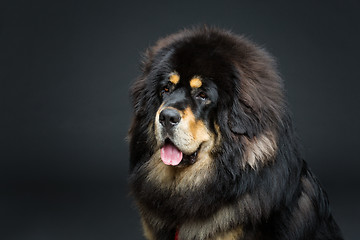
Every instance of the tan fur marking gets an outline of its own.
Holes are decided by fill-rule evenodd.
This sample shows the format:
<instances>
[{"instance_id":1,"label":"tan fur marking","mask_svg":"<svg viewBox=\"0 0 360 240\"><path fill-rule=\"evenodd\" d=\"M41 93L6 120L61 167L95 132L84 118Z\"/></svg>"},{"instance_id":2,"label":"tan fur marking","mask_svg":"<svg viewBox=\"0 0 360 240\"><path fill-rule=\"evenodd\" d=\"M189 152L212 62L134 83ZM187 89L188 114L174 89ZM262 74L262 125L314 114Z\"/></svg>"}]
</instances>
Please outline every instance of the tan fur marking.
<instances>
[{"instance_id":1,"label":"tan fur marking","mask_svg":"<svg viewBox=\"0 0 360 240\"><path fill-rule=\"evenodd\" d=\"M176 85L179 81L180 79L180 75L179 77L178 73L174 72L170 74L169 77L169 81L174 84Z\"/></svg>"},{"instance_id":2,"label":"tan fur marking","mask_svg":"<svg viewBox=\"0 0 360 240\"><path fill-rule=\"evenodd\" d=\"M187 126L188 126L191 133L195 141L206 141L208 138L209 134L207 128L206 128L204 123L200 120L196 120L194 115L191 109L190 108L186 108L183 113L182 116L182 121L183 121L187 122Z\"/></svg>"},{"instance_id":3,"label":"tan fur marking","mask_svg":"<svg viewBox=\"0 0 360 240\"><path fill-rule=\"evenodd\" d=\"M150 229L150 228L146 222L145 223L144 219L141 219L142 226L143 230L144 237L148 240L156 240L156 239L153 233Z\"/></svg>"},{"instance_id":4,"label":"tan fur marking","mask_svg":"<svg viewBox=\"0 0 360 240\"><path fill-rule=\"evenodd\" d=\"M156 111L155 122L155 137L158 143L162 141L160 131L161 133L160 129L161 131L160 126L161 128L159 121L159 117L160 113L164 108L164 103L162 103L159 108L157 112ZM149 134L150 137L153 134Z\"/></svg>"},{"instance_id":5,"label":"tan fur marking","mask_svg":"<svg viewBox=\"0 0 360 240\"><path fill-rule=\"evenodd\" d=\"M312 202L311 200L311 196L315 196L316 194L316 193L311 183L307 178L303 177L302 176L301 180L304 190L303 190L301 195L298 201L298 205L301 213L310 214L313 210L314 207Z\"/></svg>"},{"instance_id":6,"label":"tan fur marking","mask_svg":"<svg viewBox=\"0 0 360 240\"><path fill-rule=\"evenodd\" d=\"M241 225L233 229L233 225L236 221L238 212L236 210L239 206L240 202L232 205L226 206L223 207L219 210L211 217L205 220L201 221L189 221L183 224L180 229L179 235L179 239L197 239L218 240L222 239L226 240L239 239L243 232Z\"/></svg>"},{"instance_id":7,"label":"tan fur marking","mask_svg":"<svg viewBox=\"0 0 360 240\"><path fill-rule=\"evenodd\" d=\"M196 189L205 182L208 178L212 178L214 173L214 163L210 153L213 147L214 143L213 139L212 139L202 145L201 149L198 154L197 160L194 164L189 166L185 168L181 171L178 171L177 179L179 179L179 184L175 186L177 191L181 192L185 190L192 190Z\"/></svg>"},{"instance_id":8,"label":"tan fur marking","mask_svg":"<svg viewBox=\"0 0 360 240\"><path fill-rule=\"evenodd\" d=\"M174 168L163 163L160 156L160 148L159 150L155 152L148 163L147 167L149 171L149 173L147 176L147 180L151 182L157 182L161 186L164 188L171 188L173 182L175 177L174 173Z\"/></svg>"},{"instance_id":9,"label":"tan fur marking","mask_svg":"<svg viewBox=\"0 0 360 240\"><path fill-rule=\"evenodd\" d=\"M243 230L242 226L240 226L236 228L224 233L220 234L214 238L212 239L217 240L238 240L242 235L243 237Z\"/></svg>"},{"instance_id":10,"label":"tan fur marking","mask_svg":"<svg viewBox=\"0 0 360 240\"><path fill-rule=\"evenodd\" d=\"M309 180L303 177L301 181L303 185L303 189L300 196L298 200L298 206L294 208L294 209L291 214L292 214L293 224L289 231L296 231L300 226L304 226L305 225L312 219L316 218L314 208L314 204L312 200L315 195L316 194L312 185Z\"/></svg>"},{"instance_id":11,"label":"tan fur marking","mask_svg":"<svg viewBox=\"0 0 360 240\"><path fill-rule=\"evenodd\" d=\"M200 88L202 85L202 81L200 77L193 77L190 81L190 86L193 88Z\"/></svg>"},{"instance_id":12,"label":"tan fur marking","mask_svg":"<svg viewBox=\"0 0 360 240\"><path fill-rule=\"evenodd\" d=\"M274 155L277 149L277 146L276 135L271 132L267 132L258 136L254 136L251 140L246 137L243 138L244 150L244 154L245 162L250 165L253 169L256 169L259 165L260 163L264 163Z\"/></svg>"}]
</instances>

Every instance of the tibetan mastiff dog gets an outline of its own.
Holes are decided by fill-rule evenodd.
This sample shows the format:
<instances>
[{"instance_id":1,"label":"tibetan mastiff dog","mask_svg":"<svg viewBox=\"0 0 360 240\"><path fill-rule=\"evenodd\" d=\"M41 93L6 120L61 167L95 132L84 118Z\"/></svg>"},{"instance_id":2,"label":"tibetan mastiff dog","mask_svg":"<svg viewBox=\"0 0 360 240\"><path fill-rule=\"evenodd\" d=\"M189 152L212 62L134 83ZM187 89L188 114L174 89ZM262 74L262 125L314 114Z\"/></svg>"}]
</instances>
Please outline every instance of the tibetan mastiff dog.
<instances>
[{"instance_id":1,"label":"tibetan mastiff dog","mask_svg":"<svg viewBox=\"0 0 360 240\"><path fill-rule=\"evenodd\" d=\"M340 231L330 212L327 196L301 156L293 125L284 97L284 88L273 59L267 52L243 37L224 30L207 27L199 27L181 31L160 40L145 52L142 68L142 74L133 84L131 91L134 115L129 135L130 147L130 179L131 191L140 214L145 238L151 240L207 240L274 239L278 240L321 239L342 239Z\"/></svg>"}]
</instances>

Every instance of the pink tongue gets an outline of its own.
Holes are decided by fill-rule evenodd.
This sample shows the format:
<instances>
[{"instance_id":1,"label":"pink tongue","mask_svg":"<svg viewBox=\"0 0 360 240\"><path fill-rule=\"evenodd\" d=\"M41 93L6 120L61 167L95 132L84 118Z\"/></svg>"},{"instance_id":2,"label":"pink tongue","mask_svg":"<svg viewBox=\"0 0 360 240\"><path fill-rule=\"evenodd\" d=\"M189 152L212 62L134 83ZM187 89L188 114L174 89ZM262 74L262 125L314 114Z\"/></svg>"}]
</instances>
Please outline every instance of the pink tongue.
<instances>
[{"instance_id":1,"label":"pink tongue","mask_svg":"<svg viewBox=\"0 0 360 240\"><path fill-rule=\"evenodd\" d=\"M167 165L170 165L174 166L178 165L181 161L183 156L183 153L177 149L174 145L170 144L165 144L161 149L161 158L163 162Z\"/></svg>"}]
</instances>

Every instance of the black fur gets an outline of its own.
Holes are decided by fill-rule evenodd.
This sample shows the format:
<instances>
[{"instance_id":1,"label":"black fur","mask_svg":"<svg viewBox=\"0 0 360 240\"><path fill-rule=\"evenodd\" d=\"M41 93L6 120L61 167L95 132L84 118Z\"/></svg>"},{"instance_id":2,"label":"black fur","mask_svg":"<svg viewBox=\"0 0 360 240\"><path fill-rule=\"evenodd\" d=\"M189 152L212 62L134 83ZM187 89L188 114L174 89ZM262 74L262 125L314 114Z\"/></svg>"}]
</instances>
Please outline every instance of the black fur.
<instances>
[{"instance_id":1,"label":"black fur","mask_svg":"<svg viewBox=\"0 0 360 240\"><path fill-rule=\"evenodd\" d=\"M222 30L204 27L185 30L161 40L147 51L143 65L143 73L133 85L131 92L134 110L134 119L129 133L130 141L130 182L132 191L143 219L156 239L174 239L176 229L188 222L200 223L212 218L214 214L225 206L229 206L236 213L227 229L215 228L206 235L210 239L220 232L230 230L239 226L243 226L243 233L239 239L342 239L340 231L330 212L326 194L301 157L291 118L283 96L283 84L277 73L274 61L266 52L244 38ZM217 97L207 109L202 109L193 102L191 108L197 117L205 121L208 129L220 140L220 145L212 150L211 157L216 169L211 177L195 189L177 191L160 187L158 183L148 178L148 170L144 167L155 152L156 141L152 134L155 115L161 105L165 100L159 96L160 83L166 78L167 74L174 70L178 71L182 79L188 79L195 75L204 76L209 83L208 94L215 90ZM255 167L248 163L245 153L248 149L248 144L266 131L276 135L276 151L265 159L256 159ZM191 96L185 95L189 106ZM206 239L194 235L192 239ZM214 129L219 126L219 133Z\"/></svg>"}]
</instances>

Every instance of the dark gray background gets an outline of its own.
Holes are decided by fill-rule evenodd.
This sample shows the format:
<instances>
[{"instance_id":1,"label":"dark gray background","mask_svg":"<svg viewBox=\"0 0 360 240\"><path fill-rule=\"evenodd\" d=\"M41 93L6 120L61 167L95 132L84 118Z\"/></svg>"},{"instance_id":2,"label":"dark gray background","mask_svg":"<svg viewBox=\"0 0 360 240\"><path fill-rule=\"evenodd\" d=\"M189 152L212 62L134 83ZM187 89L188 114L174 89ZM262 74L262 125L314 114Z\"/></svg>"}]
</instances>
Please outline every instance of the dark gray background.
<instances>
[{"instance_id":1,"label":"dark gray background","mask_svg":"<svg viewBox=\"0 0 360 240\"><path fill-rule=\"evenodd\" d=\"M128 194L127 180L128 172L128 151L125 139L131 116L128 92L129 84L139 73L140 54L160 37L192 25L205 23L226 28L247 36L269 50L278 60L280 72L285 80L288 98L303 145L306 159L328 193L333 213L347 239L359 239L360 197L359 127L360 119L359 107L360 8L356 1L301 1L297 3L264 1L207 1L97 1L74 2L70 1L1 1L0 6L0 88L1 92L0 171L0 239L75 239L142 239L138 215Z\"/></svg>"}]
</instances>

